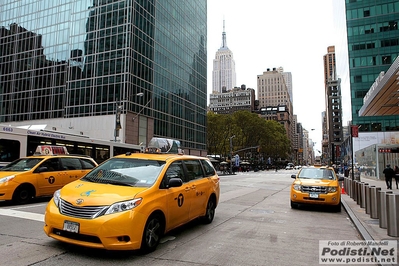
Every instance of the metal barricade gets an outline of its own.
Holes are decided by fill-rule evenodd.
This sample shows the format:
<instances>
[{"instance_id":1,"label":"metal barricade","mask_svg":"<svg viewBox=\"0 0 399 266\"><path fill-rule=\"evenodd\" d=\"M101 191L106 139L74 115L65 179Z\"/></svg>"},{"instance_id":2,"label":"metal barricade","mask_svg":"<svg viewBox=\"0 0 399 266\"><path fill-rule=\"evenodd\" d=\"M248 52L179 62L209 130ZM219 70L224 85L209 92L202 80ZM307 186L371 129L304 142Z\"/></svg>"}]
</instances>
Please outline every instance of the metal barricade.
<instances>
[{"instance_id":1,"label":"metal barricade","mask_svg":"<svg viewBox=\"0 0 399 266\"><path fill-rule=\"evenodd\" d=\"M398 211L399 203L399 194L390 193L386 195L387 225L387 234L390 236L394 237L398 237L399 235L399 215Z\"/></svg>"},{"instance_id":2,"label":"metal barricade","mask_svg":"<svg viewBox=\"0 0 399 266\"><path fill-rule=\"evenodd\" d=\"M381 191L381 187L371 186L370 197L370 217L374 219L378 219L378 202L377 198L378 196L378 192Z\"/></svg>"},{"instance_id":3,"label":"metal barricade","mask_svg":"<svg viewBox=\"0 0 399 266\"><path fill-rule=\"evenodd\" d=\"M387 214L386 199L386 195L394 192L390 191L381 191L381 189L378 193L379 195L377 198L378 202L377 205L378 209L379 227L382 228L386 229L387 227Z\"/></svg>"}]
</instances>

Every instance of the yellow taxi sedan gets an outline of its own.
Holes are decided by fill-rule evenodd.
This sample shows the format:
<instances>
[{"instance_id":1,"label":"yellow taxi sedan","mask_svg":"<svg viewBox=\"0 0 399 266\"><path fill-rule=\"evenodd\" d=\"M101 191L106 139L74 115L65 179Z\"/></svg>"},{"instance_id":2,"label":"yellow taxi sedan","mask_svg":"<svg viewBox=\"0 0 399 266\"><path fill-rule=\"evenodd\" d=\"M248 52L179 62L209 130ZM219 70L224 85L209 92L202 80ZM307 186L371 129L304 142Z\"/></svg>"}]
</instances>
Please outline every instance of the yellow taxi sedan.
<instances>
[{"instance_id":1,"label":"yellow taxi sedan","mask_svg":"<svg viewBox=\"0 0 399 266\"><path fill-rule=\"evenodd\" d=\"M0 200L12 201L18 204L25 204L29 202L35 197L52 196L55 191L67 184L82 177L92 169L98 165L92 158L82 155L69 155L65 147L43 146L38 146L37 151L42 150L46 152L37 155L21 158L16 160L1 168L0 169ZM61 149L62 153L55 153Z\"/></svg>"},{"instance_id":2,"label":"yellow taxi sedan","mask_svg":"<svg viewBox=\"0 0 399 266\"><path fill-rule=\"evenodd\" d=\"M341 196L340 181L343 181L344 177L338 177L332 167L324 166L313 166L309 167L304 167L295 175L290 176L295 179L291 186L290 192L291 208L298 208L298 206L302 204L307 205L319 205L330 206L335 211L339 212L341 209Z\"/></svg>"},{"instance_id":3,"label":"yellow taxi sedan","mask_svg":"<svg viewBox=\"0 0 399 266\"><path fill-rule=\"evenodd\" d=\"M48 236L61 241L86 247L113 250L135 250L139 249L147 253L155 250L162 236L167 232L192 220L199 218L205 223L209 223L213 221L220 194L219 178L209 159L205 157L183 155L179 147L179 141L159 139L155 138L150 143L145 153L138 153L119 155L106 161L79 180L71 183L56 192L46 207L44 231Z\"/></svg>"}]
</instances>

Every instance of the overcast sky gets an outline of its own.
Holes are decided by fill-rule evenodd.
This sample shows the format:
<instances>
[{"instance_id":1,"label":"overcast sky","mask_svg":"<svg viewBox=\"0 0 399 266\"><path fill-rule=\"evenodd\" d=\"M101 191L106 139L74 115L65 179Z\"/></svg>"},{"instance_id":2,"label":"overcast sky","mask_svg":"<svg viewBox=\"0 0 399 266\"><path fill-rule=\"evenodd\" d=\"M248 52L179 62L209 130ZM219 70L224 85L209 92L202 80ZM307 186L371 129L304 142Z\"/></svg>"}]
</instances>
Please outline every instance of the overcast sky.
<instances>
[{"instance_id":1,"label":"overcast sky","mask_svg":"<svg viewBox=\"0 0 399 266\"><path fill-rule=\"evenodd\" d=\"M285 72L291 72L293 88L293 103L294 113L298 116L298 120L306 130L310 131L310 137L316 144L315 149L321 150L322 127L321 114L325 109L323 61L323 57L327 52L327 47L335 45L337 50L346 48L344 0L248 0L244 1L232 0L208 0L208 94L212 93L212 80L213 60L222 43L223 19L225 23L225 29L228 48L232 51L236 66L237 82L236 86L244 85L257 91L256 79L268 68L283 67ZM344 55L337 54L338 76L342 81L343 107L343 127L350 119L350 98L348 80L346 71L347 59Z\"/></svg>"}]
</instances>

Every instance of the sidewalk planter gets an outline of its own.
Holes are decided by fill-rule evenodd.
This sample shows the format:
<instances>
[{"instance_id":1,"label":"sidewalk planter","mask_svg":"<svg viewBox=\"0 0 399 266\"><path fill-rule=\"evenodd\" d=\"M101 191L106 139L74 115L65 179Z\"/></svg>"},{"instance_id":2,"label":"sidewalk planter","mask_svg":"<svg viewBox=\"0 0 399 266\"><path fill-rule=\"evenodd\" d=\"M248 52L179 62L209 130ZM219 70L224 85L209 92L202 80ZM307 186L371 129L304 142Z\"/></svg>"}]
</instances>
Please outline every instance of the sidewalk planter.
<instances>
[{"instance_id":1,"label":"sidewalk planter","mask_svg":"<svg viewBox=\"0 0 399 266\"><path fill-rule=\"evenodd\" d=\"M387 213L387 234L390 236L394 237L398 237L399 235L399 215L398 211L399 203L399 194L389 193L387 194L386 195L386 203L387 209L386 207Z\"/></svg>"}]
</instances>

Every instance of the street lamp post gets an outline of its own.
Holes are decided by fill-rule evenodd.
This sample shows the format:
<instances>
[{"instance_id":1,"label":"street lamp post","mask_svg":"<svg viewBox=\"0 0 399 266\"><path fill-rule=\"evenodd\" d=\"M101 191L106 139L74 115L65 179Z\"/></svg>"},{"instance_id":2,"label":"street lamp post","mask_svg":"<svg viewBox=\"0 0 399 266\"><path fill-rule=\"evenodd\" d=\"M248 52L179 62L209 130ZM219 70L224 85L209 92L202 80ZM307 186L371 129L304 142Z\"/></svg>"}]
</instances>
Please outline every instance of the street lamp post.
<instances>
[{"instance_id":1,"label":"street lamp post","mask_svg":"<svg viewBox=\"0 0 399 266\"><path fill-rule=\"evenodd\" d=\"M233 152L232 149L233 148L232 143L232 138L233 138L236 136L234 135L229 138L230 146L230 158L231 156L230 161L230 174L231 174L233 173L232 168L233 164L232 163L233 154L231 153Z\"/></svg>"}]
</instances>

